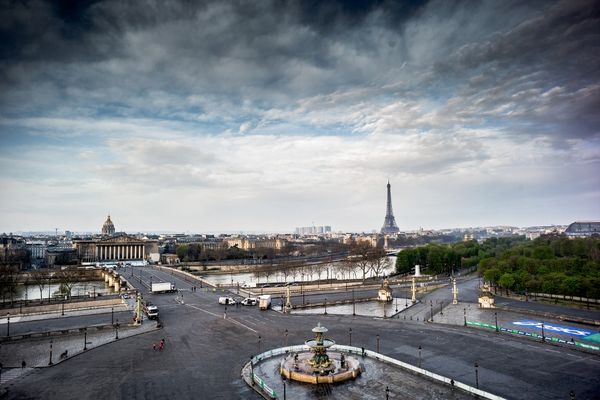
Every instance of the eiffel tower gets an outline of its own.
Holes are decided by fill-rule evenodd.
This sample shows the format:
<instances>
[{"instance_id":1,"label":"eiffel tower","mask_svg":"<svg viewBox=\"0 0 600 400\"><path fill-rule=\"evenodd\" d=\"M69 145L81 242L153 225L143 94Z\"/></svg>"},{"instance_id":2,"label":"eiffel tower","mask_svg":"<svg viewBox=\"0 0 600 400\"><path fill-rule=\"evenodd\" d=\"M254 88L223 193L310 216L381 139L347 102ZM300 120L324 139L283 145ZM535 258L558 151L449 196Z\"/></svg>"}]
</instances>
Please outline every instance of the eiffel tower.
<instances>
[{"instance_id":1,"label":"eiffel tower","mask_svg":"<svg viewBox=\"0 0 600 400\"><path fill-rule=\"evenodd\" d=\"M391 186L388 179L387 188L387 203L386 214L383 226L381 229L381 234L389 234L398 233L399 229L396 224L394 215L393 214L391 196Z\"/></svg>"}]
</instances>

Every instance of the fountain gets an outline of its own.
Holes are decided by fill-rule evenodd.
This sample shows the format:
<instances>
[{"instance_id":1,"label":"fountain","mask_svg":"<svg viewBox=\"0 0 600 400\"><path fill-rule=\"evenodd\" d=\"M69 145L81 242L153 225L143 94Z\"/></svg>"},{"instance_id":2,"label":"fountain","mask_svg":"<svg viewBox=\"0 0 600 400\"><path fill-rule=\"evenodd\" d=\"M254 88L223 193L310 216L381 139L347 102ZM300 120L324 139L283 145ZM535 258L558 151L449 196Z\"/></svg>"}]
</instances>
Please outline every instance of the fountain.
<instances>
[{"instance_id":1,"label":"fountain","mask_svg":"<svg viewBox=\"0 0 600 400\"><path fill-rule=\"evenodd\" d=\"M333 340L324 338L324 334L329 330L319 323L316 327L311 330L315 333L315 338L304 342L310 348L310 352L296 353L288 356L281 361L280 370L281 375L290 380L313 384L341 382L355 378L360 374L361 370L360 362L356 358L336 352L329 352L326 350L336 344Z\"/></svg>"},{"instance_id":2,"label":"fountain","mask_svg":"<svg viewBox=\"0 0 600 400\"><path fill-rule=\"evenodd\" d=\"M392 289L390 288L388 278L384 279L384 280L382 285L378 292L378 300L381 301L386 302L390 302L393 300L392 293Z\"/></svg>"}]
</instances>

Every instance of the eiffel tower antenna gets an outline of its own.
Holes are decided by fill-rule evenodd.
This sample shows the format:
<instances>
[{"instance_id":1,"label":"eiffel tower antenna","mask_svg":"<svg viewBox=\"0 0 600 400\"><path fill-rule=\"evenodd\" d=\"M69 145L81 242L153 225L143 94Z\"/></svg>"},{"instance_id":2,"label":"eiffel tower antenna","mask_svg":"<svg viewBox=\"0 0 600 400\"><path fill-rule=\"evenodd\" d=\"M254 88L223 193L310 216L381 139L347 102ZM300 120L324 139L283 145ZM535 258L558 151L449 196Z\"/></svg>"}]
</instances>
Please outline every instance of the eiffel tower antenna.
<instances>
[{"instance_id":1,"label":"eiffel tower antenna","mask_svg":"<svg viewBox=\"0 0 600 400\"><path fill-rule=\"evenodd\" d=\"M387 199L386 214L383 226L381 229L381 234L387 234L398 233L399 229L396 224L394 215L393 215L391 195L391 185L388 177L387 190Z\"/></svg>"}]
</instances>

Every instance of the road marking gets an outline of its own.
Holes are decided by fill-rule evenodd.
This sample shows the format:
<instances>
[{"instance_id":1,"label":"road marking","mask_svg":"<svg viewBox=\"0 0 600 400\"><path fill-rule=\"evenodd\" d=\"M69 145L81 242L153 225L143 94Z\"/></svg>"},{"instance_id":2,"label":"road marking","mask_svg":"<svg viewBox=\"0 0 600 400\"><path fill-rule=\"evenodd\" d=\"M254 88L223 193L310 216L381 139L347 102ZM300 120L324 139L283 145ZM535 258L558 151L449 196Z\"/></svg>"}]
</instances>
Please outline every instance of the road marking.
<instances>
[{"instance_id":1,"label":"road marking","mask_svg":"<svg viewBox=\"0 0 600 400\"><path fill-rule=\"evenodd\" d=\"M251 331L255 333L259 333L256 330L230 317L231 318L223 318L227 321L234 323ZM185 305L192 308L193 308L206 313L210 315L214 316L218 318L222 318L222 316L209 311L193 305L187 304Z\"/></svg>"}]
</instances>

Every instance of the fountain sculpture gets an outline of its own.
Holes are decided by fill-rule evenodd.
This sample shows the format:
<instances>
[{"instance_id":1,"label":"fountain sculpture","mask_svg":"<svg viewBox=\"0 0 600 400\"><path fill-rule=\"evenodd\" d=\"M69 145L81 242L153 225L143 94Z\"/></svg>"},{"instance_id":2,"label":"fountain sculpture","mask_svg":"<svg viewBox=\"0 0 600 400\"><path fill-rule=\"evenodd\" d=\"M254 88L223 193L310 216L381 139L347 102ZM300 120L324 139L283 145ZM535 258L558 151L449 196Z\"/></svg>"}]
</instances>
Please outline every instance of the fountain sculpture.
<instances>
[{"instance_id":1,"label":"fountain sculpture","mask_svg":"<svg viewBox=\"0 0 600 400\"><path fill-rule=\"evenodd\" d=\"M328 349L336 344L333 340L324 338L324 334L329 330L319 323L316 327L311 330L315 333L315 338L304 342L310 348L309 352L296 353L288 356L281 361L280 370L281 375L288 379L312 384L342 382L347 380L356 378L361 372L360 362L354 357L333 351L328 353Z\"/></svg>"}]
</instances>

